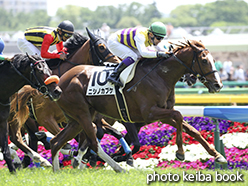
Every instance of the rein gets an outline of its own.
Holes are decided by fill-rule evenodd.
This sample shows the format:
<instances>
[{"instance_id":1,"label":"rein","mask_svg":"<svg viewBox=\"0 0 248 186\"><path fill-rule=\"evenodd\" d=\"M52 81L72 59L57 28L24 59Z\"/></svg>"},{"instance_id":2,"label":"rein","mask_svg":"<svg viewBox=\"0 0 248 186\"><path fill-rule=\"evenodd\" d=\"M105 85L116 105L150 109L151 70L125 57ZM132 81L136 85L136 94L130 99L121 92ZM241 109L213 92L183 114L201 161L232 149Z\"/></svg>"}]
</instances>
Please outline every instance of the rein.
<instances>
[{"instance_id":1,"label":"rein","mask_svg":"<svg viewBox=\"0 0 248 186\"><path fill-rule=\"evenodd\" d=\"M162 59L155 65L154 65L152 69L146 74L138 81L132 86L128 89L127 88L127 92L129 92L139 83L151 72L164 60Z\"/></svg>"},{"instance_id":2,"label":"rein","mask_svg":"<svg viewBox=\"0 0 248 186\"><path fill-rule=\"evenodd\" d=\"M115 56L116 55L112 55L106 58L107 59L103 58L103 61L100 56L99 58L99 54L96 51L96 50L95 46L94 46L96 42L100 40L100 39L95 40L97 41L92 42L92 40L90 40L90 51L93 51L94 54L97 54L95 55L94 56L98 59L94 60L96 58L94 58L92 53L92 57L93 65L98 66L100 65L101 66L105 65L102 63L105 62L109 59ZM76 65L80 65L82 64L75 63L67 59L63 60L71 64L71 65L78 66ZM60 62L55 69L58 68L58 71L60 77L61 75L60 70L60 66L61 62ZM107 56L110 52L110 51L106 49L106 51L102 54L105 56Z\"/></svg>"},{"instance_id":3,"label":"rein","mask_svg":"<svg viewBox=\"0 0 248 186\"><path fill-rule=\"evenodd\" d=\"M199 61L197 57L197 54L202 52L204 51L208 51L208 49L204 49L202 50L201 50L197 52L194 51L194 54L192 64L190 68L178 58L176 57L174 53L172 53L172 56L181 64L186 68L195 76L199 79L202 84L203 82L203 84L207 82L206 76L207 76L218 71L214 70L205 74L203 72ZM162 59L149 71L149 72L138 81L132 86L128 89L127 88L127 92L129 92L139 83L152 71L161 63ZM192 70L192 68L194 68L195 61L196 61L199 67L201 72L204 75L201 75L198 73Z\"/></svg>"}]
</instances>

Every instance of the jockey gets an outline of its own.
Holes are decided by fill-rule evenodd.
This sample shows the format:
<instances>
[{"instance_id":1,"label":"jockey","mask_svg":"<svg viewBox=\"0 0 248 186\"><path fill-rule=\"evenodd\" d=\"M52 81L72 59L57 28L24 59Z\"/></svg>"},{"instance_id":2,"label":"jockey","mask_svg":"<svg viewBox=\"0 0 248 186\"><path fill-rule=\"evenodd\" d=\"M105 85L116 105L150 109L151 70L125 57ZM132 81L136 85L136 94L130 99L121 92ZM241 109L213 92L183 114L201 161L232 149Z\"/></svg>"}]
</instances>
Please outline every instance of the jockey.
<instances>
[{"instance_id":1,"label":"jockey","mask_svg":"<svg viewBox=\"0 0 248 186\"><path fill-rule=\"evenodd\" d=\"M59 24L57 28L54 28L42 26L30 28L26 29L24 39L19 38L17 43L18 47L23 53L27 53L32 55L36 54L41 56L42 58L46 58L50 59L57 58L64 60L66 59L66 55L65 53L66 51L63 45L63 41L64 42L72 36L74 32L74 26L70 21L66 20ZM53 52L53 53L49 52L49 47L56 44L57 51L58 53Z\"/></svg>"},{"instance_id":2,"label":"jockey","mask_svg":"<svg viewBox=\"0 0 248 186\"><path fill-rule=\"evenodd\" d=\"M0 60L9 60L11 59L5 56L3 56L3 52L5 45L4 40L3 42L2 38L0 38Z\"/></svg>"},{"instance_id":3,"label":"jockey","mask_svg":"<svg viewBox=\"0 0 248 186\"><path fill-rule=\"evenodd\" d=\"M126 67L135 62L141 57L150 58L162 57L167 58L171 56L165 50L165 49L157 45L165 38L166 34L166 26L161 22L153 22L149 28L140 27L136 28L129 28L117 31L110 36L108 40L108 46L112 53L123 59L123 60L115 69L110 75L107 79L109 82L122 87L123 86L119 79L120 74ZM156 51L152 51L147 48L153 45Z\"/></svg>"}]
</instances>

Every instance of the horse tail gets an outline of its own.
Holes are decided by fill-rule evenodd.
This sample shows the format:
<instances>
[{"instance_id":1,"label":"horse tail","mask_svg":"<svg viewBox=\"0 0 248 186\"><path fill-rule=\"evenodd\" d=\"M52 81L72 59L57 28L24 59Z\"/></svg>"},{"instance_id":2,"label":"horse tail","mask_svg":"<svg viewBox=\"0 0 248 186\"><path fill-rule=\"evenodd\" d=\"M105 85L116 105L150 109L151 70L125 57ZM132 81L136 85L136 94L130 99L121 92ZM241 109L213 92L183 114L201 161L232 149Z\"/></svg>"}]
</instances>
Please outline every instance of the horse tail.
<instances>
[{"instance_id":1,"label":"horse tail","mask_svg":"<svg viewBox=\"0 0 248 186\"><path fill-rule=\"evenodd\" d=\"M39 90L34 89L30 86L24 86L23 88L18 91L18 93L14 94L12 97L10 108L10 112L12 117L12 120L9 122L18 122L19 126L22 127L28 118L29 116L29 108L27 105L27 103L33 96L41 94L37 91Z\"/></svg>"}]
</instances>

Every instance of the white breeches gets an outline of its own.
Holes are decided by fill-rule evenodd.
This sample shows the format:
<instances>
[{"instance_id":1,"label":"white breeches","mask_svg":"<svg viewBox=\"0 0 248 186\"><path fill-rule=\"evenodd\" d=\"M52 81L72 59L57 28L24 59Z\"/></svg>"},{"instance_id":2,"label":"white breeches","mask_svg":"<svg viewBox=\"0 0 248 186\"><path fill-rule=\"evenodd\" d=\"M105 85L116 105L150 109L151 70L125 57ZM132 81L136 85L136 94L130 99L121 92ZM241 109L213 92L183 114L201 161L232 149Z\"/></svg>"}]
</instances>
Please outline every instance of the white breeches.
<instances>
[{"instance_id":1,"label":"white breeches","mask_svg":"<svg viewBox=\"0 0 248 186\"><path fill-rule=\"evenodd\" d=\"M24 38L25 39L19 38L18 37L17 45L21 52L25 54L26 53L28 53L30 55L39 55L39 57L41 53L39 49L31 43Z\"/></svg>"},{"instance_id":2,"label":"white breeches","mask_svg":"<svg viewBox=\"0 0 248 186\"><path fill-rule=\"evenodd\" d=\"M119 42L118 42L117 38L117 34L113 33L108 39L107 44L110 51L115 55L123 59L128 58L126 57L130 57L135 61L137 61L141 56L138 50L136 49L132 49L124 45Z\"/></svg>"}]
</instances>

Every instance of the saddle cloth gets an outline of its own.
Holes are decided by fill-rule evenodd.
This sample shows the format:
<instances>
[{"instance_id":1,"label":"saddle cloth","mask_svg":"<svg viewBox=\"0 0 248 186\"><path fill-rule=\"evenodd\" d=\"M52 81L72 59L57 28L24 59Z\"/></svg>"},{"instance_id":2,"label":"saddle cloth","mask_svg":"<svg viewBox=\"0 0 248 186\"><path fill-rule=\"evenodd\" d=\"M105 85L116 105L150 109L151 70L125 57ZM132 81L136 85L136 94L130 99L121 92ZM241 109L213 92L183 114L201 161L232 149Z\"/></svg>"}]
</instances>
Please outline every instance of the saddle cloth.
<instances>
[{"instance_id":1,"label":"saddle cloth","mask_svg":"<svg viewBox=\"0 0 248 186\"><path fill-rule=\"evenodd\" d=\"M131 81L134 76L136 67L138 62L135 63L127 67L120 75L120 80L123 84L123 87L118 87L111 84L107 81L108 74L109 75L114 69L113 67L109 67L105 66L101 68L94 72L90 79L89 85L87 89L86 95L89 96L110 95L114 95L116 102L117 108L122 121L134 123L131 120L129 113L127 104L125 98L125 97L122 91L126 84Z\"/></svg>"},{"instance_id":2,"label":"saddle cloth","mask_svg":"<svg viewBox=\"0 0 248 186\"><path fill-rule=\"evenodd\" d=\"M108 66L102 66L104 67L97 68L97 70L93 72L93 74L90 79L86 94L87 96L91 96L110 95L114 95L116 94L115 90L115 86L108 82L107 79L107 78L109 75L114 69L114 67ZM123 87L120 87L119 89L121 93L126 84L131 81L134 76L136 67L138 62L128 66L120 75L120 80L123 84Z\"/></svg>"}]
</instances>

